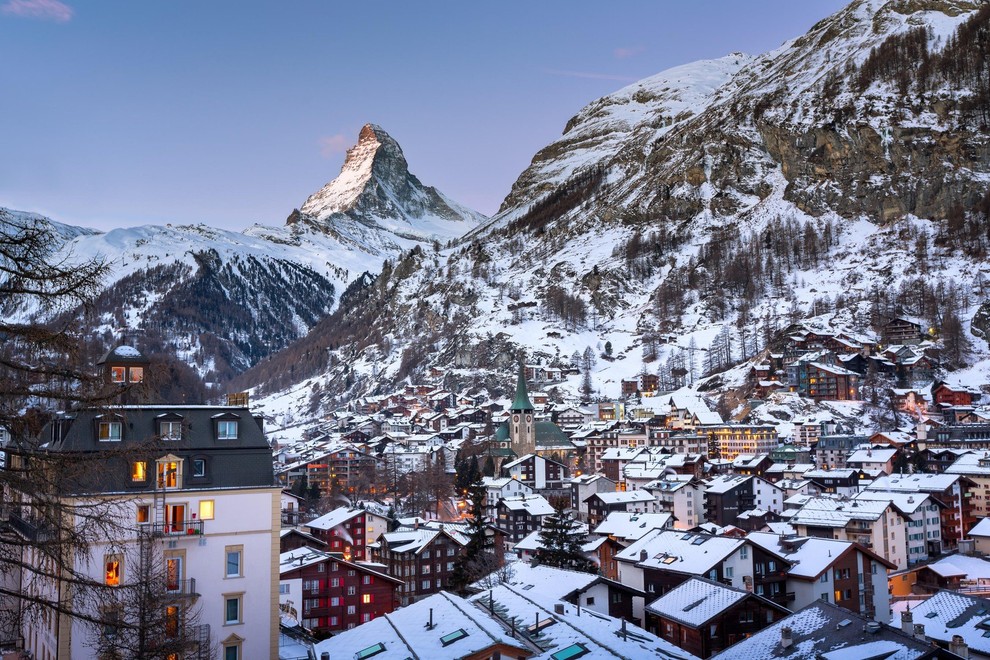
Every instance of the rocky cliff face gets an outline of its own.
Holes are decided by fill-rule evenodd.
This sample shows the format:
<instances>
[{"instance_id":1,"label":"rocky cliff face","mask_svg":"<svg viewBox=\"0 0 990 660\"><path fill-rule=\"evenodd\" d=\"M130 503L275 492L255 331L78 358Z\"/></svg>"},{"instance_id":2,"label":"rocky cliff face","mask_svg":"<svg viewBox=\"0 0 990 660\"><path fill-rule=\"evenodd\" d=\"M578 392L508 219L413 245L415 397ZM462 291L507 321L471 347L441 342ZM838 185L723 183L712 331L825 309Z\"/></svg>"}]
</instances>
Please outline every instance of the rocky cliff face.
<instances>
[{"instance_id":1,"label":"rocky cliff face","mask_svg":"<svg viewBox=\"0 0 990 660\"><path fill-rule=\"evenodd\" d=\"M858 0L774 51L755 57L737 54L672 69L589 104L567 123L561 138L540 151L512 187L498 214L447 252L410 255L363 290L353 309L339 310L325 324L326 342L310 336L308 350L319 348L331 357L301 376L317 379L328 395L387 387L395 379L418 376L426 363L453 367L450 378L484 379L519 348L531 358L566 363L572 354L609 341L615 352L593 375L602 395L618 395L618 381L642 371L680 373L718 348L735 362L765 347L788 323L805 319L849 331L864 330L884 310L938 316L934 307L920 308L918 290L969 291L990 246L986 228L990 166L981 75L990 74L966 56L990 26L990 12L976 0ZM277 372L277 359L265 363Z\"/></svg>"},{"instance_id":2,"label":"rocky cliff face","mask_svg":"<svg viewBox=\"0 0 990 660\"><path fill-rule=\"evenodd\" d=\"M379 126L367 123L360 132L358 143L348 151L340 175L310 197L289 219L290 224L299 224L337 236L346 241L357 241L364 245L379 243L386 245L396 244L390 234L407 239L421 241L445 241L459 237L484 220L483 216L450 200L433 187L423 185L409 170L407 162L399 144Z\"/></svg>"}]
</instances>

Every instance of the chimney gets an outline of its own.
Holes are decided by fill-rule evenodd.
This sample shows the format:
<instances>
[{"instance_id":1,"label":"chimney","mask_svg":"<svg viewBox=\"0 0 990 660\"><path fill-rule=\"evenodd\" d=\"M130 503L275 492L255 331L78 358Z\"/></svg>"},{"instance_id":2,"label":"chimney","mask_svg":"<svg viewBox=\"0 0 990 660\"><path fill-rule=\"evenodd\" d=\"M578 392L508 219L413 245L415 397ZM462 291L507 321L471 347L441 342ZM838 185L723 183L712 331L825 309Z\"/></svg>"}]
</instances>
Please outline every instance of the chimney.
<instances>
[{"instance_id":1,"label":"chimney","mask_svg":"<svg viewBox=\"0 0 990 660\"><path fill-rule=\"evenodd\" d=\"M910 635L913 631L913 614L909 607L901 614L901 628L903 632Z\"/></svg>"},{"instance_id":2,"label":"chimney","mask_svg":"<svg viewBox=\"0 0 990 660\"><path fill-rule=\"evenodd\" d=\"M913 633L914 637L921 641L926 641L925 632L925 628L924 624L914 624Z\"/></svg>"},{"instance_id":3,"label":"chimney","mask_svg":"<svg viewBox=\"0 0 990 660\"><path fill-rule=\"evenodd\" d=\"M783 626L781 629L781 647L785 649L790 648L793 644L793 633L792 629L788 626Z\"/></svg>"},{"instance_id":4,"label":"chimney","mask_svg":"<svg viewBox=\"0 0 990 660\"><path fill-rule=\"evenodd\" d=\"M325 651L321 653L321 660L330 660L330 653L326 651Z\"/></svg>"},{"instance_id":5,"label":"chimney","mask_svg":"<svg viewBox=\"0 0 990 660\"><path fill-rule=\"evenodd\" d=\"M648 552L644 549L640 551L640 552L639 560L642 562L647 560L648 556Z\"/></svg>"},{"instance_id":6,"label":"chimney","mask_svg":"<svg viewBox=\"0 0 990 660\"><path fill-rule=\"evenodd\" d=\"M969 658L968 646L961 635L953 635L953 636L949 645L949 651L965 659Z\"/></svg>"},{"instance_id":7,"label":"chimney","mask_svg":"<svg viewBox=\"0 0 990 660\"><path fill-rule=\"evenodd\" d=\"M554 606L554 610L555 614L558 614L563 615L565 612L565 607L564 603L556 603Z\"/></svg>"},{"instance_id":8,"label":"chimney","mask_svg":"<svg viewBox=\"0 0 990 660\"><path fill-rule=\"evenodd\" d=\"M429 618L428 622L427 627L428 630L432 630L434 628L433 615L433 608L429 608Z\"/></svg>"}]
</instances>

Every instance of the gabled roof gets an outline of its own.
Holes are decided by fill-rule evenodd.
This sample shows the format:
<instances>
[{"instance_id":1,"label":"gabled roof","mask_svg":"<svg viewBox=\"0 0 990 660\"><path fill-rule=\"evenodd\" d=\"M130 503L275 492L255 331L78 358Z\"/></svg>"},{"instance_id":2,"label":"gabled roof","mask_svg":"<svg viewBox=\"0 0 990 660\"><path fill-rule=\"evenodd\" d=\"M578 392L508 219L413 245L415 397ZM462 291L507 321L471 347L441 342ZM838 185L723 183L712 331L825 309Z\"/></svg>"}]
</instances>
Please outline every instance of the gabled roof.
<instances>
[{"instance_id":1,"label":"gabled roof","mask_svg":"<svg viewBox=\"0 0 990 660\"><path fill-rule=\"evenodd\" d=\"M738 549L746 541L737 538L714 536L709 534L666 530L655 530L638 540L616 555L617 559L633 562L640 566L696 575L700 575L706 573Z\"/></svg>"},{"instance_id":2,"label":"gabled roof","mask_svg":"<svg viewBox=\"0 0 990 660\"><path fill-rule=\"evenodd\" d=\"M990 600L945 590L941 590L930 598L915 605L911 610L914 624L924 625L924 633L926 637L947 645L954 635L960 635L971 650L983 655L990 655L990 638L986 633L990 632ZM900 625L902 614L896 611L891 625Z\"/></svg>"},{"instance_id":3,"label":"gabled roof","mask_svg":"<svg viewBox=\"0 0 990 660\"><path fill-rule=\"evenodd\" d=\"M662 529L669 526L672 518L671 513L635 513L616 511L610 513L594 530L594 534L607 535L629 541L638 540L654 529Z\"/></svg>"},{"instance_id":4,"label":"gabled roof","mask_svg":"<svg viewBox=\"0 0 990 660\"><path fill-rule=\"evenodd\" d=\"M916 639L891 626L880 624L867 628L870 619L826 602L818 600L799 611L776 622L750 637L713 656L710 660L806 660L813 658L824 660L862 660L868 658L890 660L913 660L932 657L933 648L926 641ZM786 647L781 642L784 628L790 629L792 643Z\"/></svg>"},{"instance_id":5,"label":"gabled roof","mask_svg":"<svg viewBox=\"0 0 990 660\"><path fill-rule=\"evenodd\" d=\"M746 537L750 542L783 559L789 566L787 575L806 580L815 580L833 564L847 553L857 549L869 555L872 560L880 562L892 571L896 566L869 550L851 541L845 541L815 537L785 537L769 532L752 532Z\"/></svg>"},{"instance_id":6,"label":"gabled roof","mask_svg":"<svg viewBox=\"0 0 990 660\"><path fill-rule=\"evenodd\" d=\"M786 609L746 591L698 577L693 577L646 606L647 611L664 618L670 619L696 629L702 626L748 598L761 599L765 606L786 613Z\"/></svg>"},{"instance_id":7,"label":"gabled roof","mask_svg":"<svg viewBox=\"0 0 990 660\"><path fill-rule=\"evenodd\" d=\"M642 489L638 490L628 491L601 492L594 493L584 500L586 502L592 498L597 498L607 505L636 503L641 502L650 502L656 500L656 496Z\"/></svg>"},{"instance_id":8,"label":"gabled roof","mask_svg":"<svg viewBox=\"0 0 990 660\"><path fill-rule=\"evenodd\" d=\"M333 510L305 524L305 526L311 529L329 530L362 514L366 513L363 509L344 506Z\"/></svg>"},{"instance_id":9,"label":"gabled roof","mask_svg":"<svg viewBox=\"0 0 990 660\"><path fill-rule=\"evenodd\" d=\"M523 643L515 639L494 620L462 598L445 592L441 592L332 637L315 645L316 658L327 651L335 658L359 658L360 654L380 644L383 649L373 657L378 659L399 660L410 657L443 660L466 657L500 645L520 650L518 654L527 658L531 652ZM434 626L429 629L431 614Z\"/></svg>"}]
</instances>

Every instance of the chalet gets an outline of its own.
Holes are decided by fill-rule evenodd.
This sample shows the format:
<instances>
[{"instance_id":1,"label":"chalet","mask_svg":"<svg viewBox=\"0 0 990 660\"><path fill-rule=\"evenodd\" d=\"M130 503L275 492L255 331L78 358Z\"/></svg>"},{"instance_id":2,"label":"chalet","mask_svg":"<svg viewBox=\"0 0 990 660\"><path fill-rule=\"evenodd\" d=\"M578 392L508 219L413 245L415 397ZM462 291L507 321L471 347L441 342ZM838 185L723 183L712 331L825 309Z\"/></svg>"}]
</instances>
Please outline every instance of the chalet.
<instances>
[{"instance_id":1,"label":"chalet","mask_svg":"<svg viewBox=\"0 0 990 660\"><path fill-rule=\"evenodd\" d=\"M758 594L765 593L770 597L770 587L764 587L762 577L782 576L785 582L776 591L787 595L783 600L774 599L793 609L799 609L818 601L825 601L852 612L880 620L890 620L890 597L887 586L888 571L893 570L895 566L864 546L853 542L823 538L799 537L794 535L782 536L773 533L753 532L746 538L753 544L756 580L754 591Z\"/></svg>"},{"instance_id":2,"label":"chalet","mask_svg":"<svg viewBox=\"0 0 990 660\"><path fill-rule=\"evenodd\" d=\"M486 491L485 506L486 514L489 519L494 520L497 514L496 508L499 501L504 498L531 495L535 494L531 486L510 477L484 477L482 481Z\"/></svg>"},{"instance_id":3,"label":"chalet","mask_svg":"<svg viewBox=\"0 0 990 660\"><path fill-rule=\"evenodd\" d=\"M319 550L327 550L327 543L310 534L294 528L283 528L280 532L280 553L283 553L301 548L309 548Z\"/></svg>"},{"instance_id":4,"label":"chalet","mask_svg":"<svg viewBox=\"0 0 990 660\"><path fill-rule=\"evenodd\" d=\"M738 475L751 475L764 476L765 472L773 463L768 454L739 454L733 459L731 468L732 472Z\"/></svg>"},{"instance_id":5,"label":"chalet","mask_svg":"<svg viewBox=\"0 0 990 660\"><path fill-rule=\"evenodd\" d=\"M742 539L700 533L666 530L654 530L620 552L616 557L621 582L646 592L648 600L665 594L693 577L699 576L743 589L753 578L750 543ZM634 603L634 613L638 617L642 611L643 603Z\"/></svg>"},{"instance_id":6,"label":"chalet","mask_svg":"<svg viewBox=\"0 0 990 660\"><path fill-rule=\"evenodd\" d=\"M861 479L864 474L873 478L883 475L887 475L893 472L894 461L898 453L898 449L872 445L858 448L846 458L846 466L860 472Z\"/></svg>"},{"instance_id":7,"label":"chalet","mask_svg":"<svg viewBox=\"0 0 990 660\"><path fill-rule=\"evenodd\" d=\"M399 594L400 604L404 606L426 595L434 594L449 587L449 581L457 558L468 541L463 534L445 529L441 526L431 526L417 524L410 528L403 528L381 535L377 544L372 549L373 560L387 567L387 574L402 578L404 582Z\"/></svg>"},{"instance_id":8,"label":"chalet","mask_svg":"<svg viewBox=\"0 0 990 660\"><path fill-rule=\"evenodd\" d=\"M305 524L310 534L328 544L328 551L341 553L345 559L363 560L368 559L367 546L375 542L381 534L387 530L388 522L387 518L361 508L341 507Z\"/></svg>"},{"instance_id":9,"label":"chalet","mask_svg":"<svg viewBox=\"0 0 990 660\"><path fill-rule=\"evenodd\" d=\"M532 532L540 529L544 517L554 514L554 509L546 499L539 495L523 495L501 499L496 506L496 525L507 533L509 542L516 543Z\"/></svg>"},{"instance_id":10,"label":"chalet","mask_svg":"<svg viewBox=\"0 0 990 660\"><path fill-rule=\"evenodd\" d=\"M383 573L373 565L343 560L338 554L304 547L282 553L280 557L280 576L279 603L283 611L294 611L301 625L320 636L349 629L389 613L398 607L398 590L403 584L402 580Z\"/></svg>"},{"instance_id":11,"label":"chalet","mask_svg":"<svg viewBox=\"0 0 990 660\"><path fill-rule=\"evenodd\" d=\"M570 479L570 508L577 512L579 519L587 521L587 510L580 505L594 493L605 492L615 492L617 483L599 474L584 474Z\"/></svg>"},{"instance_id":12,"label":"chalet","mask_svg":"<svg viewBox=\"0 0 990 660\"><path fill-rule=\"evenodd\" d=\"M706 519L720 526L736 524L737 515L754 508L779 513L783 510L783 494L780 488L760 477L728 475L711 480L705 489L706 505Z\"/></svg>"},{"instance_id":13,"label":"chalet","mask_svg":"<svg viewBox=\"0 0 990 660\"><path fill-rule=\"evenodd\" d=\"M616 511L609 513L605 519L594 529L594 534L608 536L617 541L622 547L626 547L656 529L670 529L673 525L673 516L669 513L632 513Z\"/></svg>"},{"instance_id":14,"label":"chalet","mask_svg":"<svg viewBox=\"0 0 990 660\"><path fill-rule=\"evenodd\" d=\"M962 590L974 591L978 590L984 593L990 593L990 562L986 558L959 554L952 554L918 568L914 589L914 594L934 594L943 589L958 591Z\"/></svg>"},{"instance_id":15,"label":"chalet","mask_svg":"<svg viewBox=\"0 0 990 660\"><path fill-rule=\"evenodd\" d=\"M503 474L526 485L534 491L547 496L552 495L563 495L570 476L570 469L565 465L557 461L535 454L529 454L502 465L501 470Z\"/></svg>"},{"instance_id":16,"label":"chalet","mask_svg":"<svg viewBox=\"0 0 990 660\"><path fill-rule=\"evenodd\" d=\"M887 500L863 500L820 496L807 499L800 508L787 519L799 535L853 541L865 547L876 550L885 559L899 569L907 566L906 546L902 543L890 544L891 536L897 537L906 533L905 518L894 504Z\"/></svg>"},{"instance_id":17,"label":"chalet","mask_svg":"<svg viewBox=\"0 0 990 660\"><path fill-rule=\"evenodd\" d=\"M675 528L684 530L693 528L704 520L704 492L705 485L701 480L689 475L668 475L642 486L644 490L649 492L657 499L656 507L658 511L672 514Z\"/></svg>"},{"instance_id":18,"label":"chalet","mask_svg":"<svg viewBox=\"0 0 990 660\"><path fill-rule=\"evenodd\" d=\"M920 341L922 334L922 322L917 319L913 319L902 317L898 317L890 320L883 325L880 332L882 341L886 345L910 343Z\"/></svg>"},{"instance_id":19,"label":"chalet","mask_svg":"<svg viewBox=\"0 0 990 660\"><path fill-rule=\"evenodd\" d=\"M588 514L588 521L592 526L596 526L612 512L616 511L635 512L655 512L657 508L657 499L647 490L626 491L594 493L584 501Z\"/></svg>"},{"instance_id":20,"label":"chalet","mask_svg":"<svg viewBox=\"0 0 990 660\"><path fill-rule=\"evenodd\" d=\"M788 609L746 590L734 588L700 577L693 577L646 605L646 629L700 658L706 658L752 635L790 613Z\"/></svg>"},{"instance_id":21,"label":"chalet","mask_svg":"<svg viewBox=\"0 0 990 660\"><path fill-rule=\"evenodd\" d=\"M790 390L817 401L844 400L858 401L861 397L859 391L861 374L834 363L834 355L824 356L814 354L807 359L803 358L788 366L788 383Z\"/></svg>"}]
</instances>

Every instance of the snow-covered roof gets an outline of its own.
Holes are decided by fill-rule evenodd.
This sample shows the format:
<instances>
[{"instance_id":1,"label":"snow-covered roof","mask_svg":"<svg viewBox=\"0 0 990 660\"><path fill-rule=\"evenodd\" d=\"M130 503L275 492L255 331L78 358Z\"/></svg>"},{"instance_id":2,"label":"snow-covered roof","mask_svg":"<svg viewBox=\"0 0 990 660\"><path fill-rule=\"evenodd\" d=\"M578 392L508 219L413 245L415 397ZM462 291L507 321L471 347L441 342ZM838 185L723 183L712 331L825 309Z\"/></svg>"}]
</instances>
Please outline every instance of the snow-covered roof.
<instances>
[{"instance_id":1,"label":"snow-covered roof","mask_svg":"<svg viewBox=\"0 0 990 660\"><path fill-rule=\"evenodd\" d=\"M924 493L913 493L882 491L862 491L853 496L855 500L865 500L886 501L891 503L902 512L908 515L912 515L924 506L928 506L934 503L941 506L941 503Z\"/></svg>"},{"instance_id":2,"label":"snow-covered roof","mask_svg":"<svg viewBox=\"0 0 990 660\"><path fill-rule=\"evenodd\" d=\"M947 645L954 635L961 635L971 651L985 655L990 655L990 637L985 636L990 630L990 600L943 590L912 608L913 623L924 625L924 633L926 637ZM894 612L892 624L899 627L902 613Z\"/></svg>"},{"instance_id":3,"label":"snow-covered roof","mask_svg":"<svg viewBox=\"0 0 990 660\"><path fill-rule=\"evenodd\" d=\"M867 629L868 618L819 600L713 656L710 660L806 660L813 657L828 660L861 660L865 658L882 658L886 660L912 660L929 656L932 649L926 641L916 639L891 626L881 625L874 633ZM789 628L793 644L786 647L781 644L783 628Z\"/></svg>"},{"instance_id":4,"label":"snow-covered roof","mask_svg":"<svg viewBox=\"0 0 990 660\"><path fill-rule=\"evenodd\" d=\"M791 565L787 572L789 576L810 580L816 579L844 554L854 547L854 542L814 537L786 537L770 532L752 532L747 537L749 541L787 560Z\"/></svg>"},{"instance_id":5,"label":"snow-covered roof","mask_svg":"<svg viewBox=\"0 0 990 660\"><path fill-rule=\"evenodd\" d=\"M990 561L980 557L955 554L944 557L933 563L928 564L927 568L944 577L959 577L970 580L985 580L990 579Z\"/></svg>"},{"instance_id":6,"label":"snow-covered roof","mask_svg":"<svg viewBox=\"0 0 990 660\"><path fill-rule=\"evenodd\" d=\"M741 539L689 532L656 530L644 536L616 555L616 558L634 562L642 566L696 575L704 574L738 549L745 542Z\"/></svg>"},{"instance_id":7,"label":"snow-covered roof","mask_svg":"<svg viewBox=\"0 0 990 660\"><path fill-rule=\"evenodd\" d=\"M361 514L365 513L364 509L352 508L345 506L333 510L322 516L306 523L305 526L312 529L329 530Z\"/></svg>"},{"instance_id":8,"label":"snow-covered roof","mask_svg":"<svg viewBox=\"0 0 990 660\"><path fill-rule=\"evenodd\" d=\"M979 476L990 475L990 452L984 451L977 452L969 451L960 455L945 471L946 474L969 475Z\"/></svg>"},{"instance_id":9,"label":"snow-covered roof","mask_svg":"<svg viewBox=\"0 0 990 660\"><path fill-rule=\"evenodd\" d=\"M605 505L626 504L655 501L656 497L643 489L628 491L600 492L592 494L588 499L598 497Z\"/></svg>"},{"instance_id":10,"label":"snow-covered roof","mask_svg":"<svg viewBox=\"0 0 990 660\"><path fill-rule=\"evenodd\" d=\"M961 477L956 474L934 473L913 473L909 474L894 474L878 478L865 487L869 490L942 492L951 488Z\"/></svg>"},{"instance_id":11,"label":"snow-covered roof","mask_svg":"<svg viewBox=\"0 0 990 660\"><path fill-rule=\"evenodd\" d=\"M501 499L499 504L504 506L511 511L527 511L530 515L539 516L549 515L554 513L554 508L542 495L526 495L524 496L517 496Z\"/></svg>"},{"instance_id":12,"label":"snow-covered roof","mask_svg":"<svg viewBox=\"0 0 990 660\"><path fill-rule=\"evenodd\" d=\"M853 452L846 459L847 464L857 463L886 463L891 460L897 453L897 449L887 449L871 448L869 449L860 449Z\"/></svg>"},{"instance_id":13,"label":"snow-covered roof","mask_svg":"<svg viewBox=\"0 0 990 660\"><path fill-rule=\"evenodd\" d=\"M827 527L843 527L851 520L874 521L882 517L891 505L889 501L883 500L854 500L825 497L812 497L807 500L800 509L790 517L789 522L793 525L809 525Z\"/></svg>"},{"instance_id":14,"label":"snow-covered roof","mask_svg":"<svg viewBox=\"0 0 990 660\"><path fill-rule=\"evenodd\" d=\"M749 596L748 592L733 588L698 577L693 577L647 605L647 610L659 616L677 621L691 627L698 628Z\"/></svg>"},{"instance_id":15,"label":"snow-covered roof","mask_svg":"<svg viewBox=\"0 0 990 660\"><path fill-rule=\"evenodd\" d=\"M705 493L718 494L724 494L746 483L754 478L752 475L747 476L741 475L724 475L715 478L710 481L705 489Z\"/></svg>"},{"instance_id":16,"label":"snow-covered roof","mask_svg":"<svg viewBox=\"0 0 990 660\"><path fill-rule=\"evenodd\" d=\"M384 648L375 655L375 659L402 660L409 657L429 658L439 660L454 659L472 655L498 645L504 645L526 652L526 646L511 637L507 631L490 617L467 601L452 594L441 592L382 616L316 644L315 649L317 658L324 652L329 652L331 657L354 658L378 644ZM428 626L432 612L433 628Z\"/></svg>"},{"instance_id":17,"label":"snow-covered roof","mask_svg":"<svg viewBox=\"0 0 990 660\"><path fill-rule=\"evenodd\" d=\"M670 525L672 517L671 513L634 513L617 511L610 513L594 530L594 534L609 535L621 539L632 541L637 540L653 529L662 529Z\"/></svg>"},{"instance_id":18,"label":"snow-covered roof","mask_svg":"<svg viewBox=\"0 0 990 660\"><path fill-rule=\"evenodd\" d=\"M990 518L983 518L971 529L968 535L970 536L985 537L990 537Z\"/></svg>"}]
</instances>

